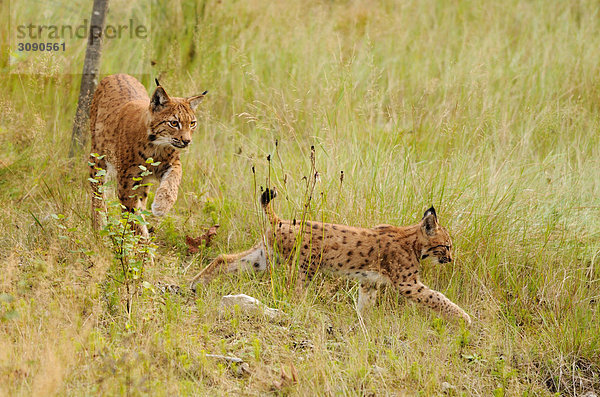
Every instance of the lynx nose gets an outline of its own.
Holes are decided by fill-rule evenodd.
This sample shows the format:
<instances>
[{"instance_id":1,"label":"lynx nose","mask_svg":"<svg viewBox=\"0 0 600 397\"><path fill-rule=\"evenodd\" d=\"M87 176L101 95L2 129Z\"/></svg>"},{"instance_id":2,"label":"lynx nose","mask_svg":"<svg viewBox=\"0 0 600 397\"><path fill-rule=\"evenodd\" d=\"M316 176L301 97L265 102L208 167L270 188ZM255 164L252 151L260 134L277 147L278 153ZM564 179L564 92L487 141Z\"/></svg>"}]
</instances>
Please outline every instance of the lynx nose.
<instances>
[{"instance_id":1,"label":"lynx nose","mask_svg":"<svg viewBox=\"0 0 600 397\"><path fill-rule=\"evenodd\" d=\"M185 148L186 147L191 143L191 140L181 140L181 141Z\"/></svg>"}]
</instances>

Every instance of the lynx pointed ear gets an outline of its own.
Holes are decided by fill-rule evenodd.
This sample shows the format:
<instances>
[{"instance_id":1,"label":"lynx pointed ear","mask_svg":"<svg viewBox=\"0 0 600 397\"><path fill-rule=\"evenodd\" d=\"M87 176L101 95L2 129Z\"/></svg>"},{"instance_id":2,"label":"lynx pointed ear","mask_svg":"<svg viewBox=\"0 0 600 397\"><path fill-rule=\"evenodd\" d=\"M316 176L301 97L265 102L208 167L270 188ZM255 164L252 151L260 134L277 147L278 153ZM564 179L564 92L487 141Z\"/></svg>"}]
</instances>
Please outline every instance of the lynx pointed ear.
<instances>
[{"instance_id":1,"label":"lynx pointed ear","mask_svg":"<svg viewBox=\"0 0 600 397\"><path fill-rule=\"evenodd\" d=\"M164 89L159 85L155 90L153 95L151 101L150 107L152 112L160 111L170 100L169 96L167 94Z\"/></svg>"},{"instance_id":2,"label":"lynx pointed ear","mask_svg":"<svg viewBox=\"0 0 600 397\"><path fill-rule=\"evenodd\" d=\"M438 225L437 216L434 207L430 207L424 214L422 221L424 230L427 235L433 235Z\"/></svg>"},{"instance_id":3,"label":"lynx pointed ear","mask_svg":"<svg viewBox=\"0 0 600 397\"><path fill-rule=\"evenodd\" d=\"M424 219L430 215L434 215L433 216L437 221L437 217L436 212L433 206L432 205L424 214L423 219Z\"/></svg>"},{"instance_id":4,"label":"lynx pointed ear","mask_svg":"<svg viewBox=\"0 0 600 397\"><path fill-rule=\"evenodd\" d=\"M206 95L208 91L204 91L202 94L195 96L187 98L187 100L189 103L193 111L194 110L195 110L202 101Z\"/></svg>"}]
</instances>

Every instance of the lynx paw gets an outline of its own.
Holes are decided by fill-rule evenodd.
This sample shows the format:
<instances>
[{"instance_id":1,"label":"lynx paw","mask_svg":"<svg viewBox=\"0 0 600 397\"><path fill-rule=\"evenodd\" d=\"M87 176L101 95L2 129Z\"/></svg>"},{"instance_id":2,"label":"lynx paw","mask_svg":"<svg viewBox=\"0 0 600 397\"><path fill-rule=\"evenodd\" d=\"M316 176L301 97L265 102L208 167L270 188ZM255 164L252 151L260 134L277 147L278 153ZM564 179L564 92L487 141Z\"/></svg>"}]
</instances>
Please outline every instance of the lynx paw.
<instances>
[{"instance_id":1,"label":"lynx paw","mask_svg":"<svg viewBox=\"0 0 600 397\"><path fill-rule=\"evenodd\" d=\"M151 207L153 215L157 217L163 217L166 213L168 209L164 206L159 205L156 201L154 201Z\"/></svg>"}]
</instances>

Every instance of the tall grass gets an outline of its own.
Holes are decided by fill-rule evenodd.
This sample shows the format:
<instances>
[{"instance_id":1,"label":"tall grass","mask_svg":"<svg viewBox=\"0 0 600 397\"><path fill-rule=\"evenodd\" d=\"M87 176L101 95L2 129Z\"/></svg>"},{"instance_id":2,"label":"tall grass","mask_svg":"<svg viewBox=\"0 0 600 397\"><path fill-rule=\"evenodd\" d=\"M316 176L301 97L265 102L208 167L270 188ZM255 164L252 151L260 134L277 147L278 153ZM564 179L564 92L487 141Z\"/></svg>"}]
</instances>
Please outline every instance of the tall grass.
<instances>
[{"instance_id":1,"label":"tall grass","mask_svg":"<svg viewBox=\"0 0 600 397\"><path fill-rule=\"evenodd\" d=\"M78 91L78 76L3 75L0 84L0 300L0 392L10 395L39 392L62 394L262 394L272 389L282 368L297 367L300 382L282 390L294 394L384 394L525 395L576 394L600 389L600 239L600 114L600 7L594 1L351 1L211 1L176 0L154 2L152 9L152 75L137 75L149 89L156 74L169 93L182 96L210 90L199 114L200 126L190 151L183 155L184 175L177 204L165 220L153 220L159 247L154 267L146 269L146 280L156 286L160 280L184 286L216 254L247 248L259 238L263 223L257 202L260 186L276 185L280 194L273 204L282 217L300 219L311 169L310 146L315 146L315 166L320 175L308 217L361 226L415 223L432 203L453 237L456 261L448 267L423 263L425 283L443 292L473 316L474 324L469 330L454 325L386 290L360 326L354 306L358 291L354 283L320 276L302 297L274 292L269 276L223 277L194 294L162 294L158 288L145 289L129 326L119 298L110 287L110 247L91 235L85 157L69 160L66 155ZM238 314L218 315L219 296L231 292L250 294L290 315L276 324ZM212 246L188 256L184 236L197 235L214 222L222 225ZM205 353L237 355L250 364L251 375L241 378ZM137 63L118 52L104 54L102 70L130 71ZM50 214L64 214L70 230L64 239Z\"/></svg>"}]
</instances>

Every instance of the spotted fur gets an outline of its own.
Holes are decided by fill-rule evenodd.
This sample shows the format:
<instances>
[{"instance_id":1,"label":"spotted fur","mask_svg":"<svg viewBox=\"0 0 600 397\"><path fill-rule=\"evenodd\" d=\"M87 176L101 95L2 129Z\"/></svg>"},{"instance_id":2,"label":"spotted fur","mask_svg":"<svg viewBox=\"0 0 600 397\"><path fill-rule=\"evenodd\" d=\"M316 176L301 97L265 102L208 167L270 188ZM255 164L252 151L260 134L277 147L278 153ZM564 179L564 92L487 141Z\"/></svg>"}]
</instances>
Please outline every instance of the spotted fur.
<instances>
[{"instance_id":1,"label":"spotted fur","mask_svg":"<svg viewBox=\"0 0 600 397\"><path fill-rule=\"evenodd\" d=\"M159 183L152 206L152 211L155 216L163 216L172 206L176 200L182 172L179 152L192 142L192 133L198 123L194 111L207 93L187 98L169 97L162 86L158 84L151 99L142 84L133 77L125 74L107 76L100 83L95 92L90 111L91 147L90 168L90 177L97 182L91 182L92 194L92 216L94 229L100 228L101 222L101 213L106 211L103 194L100 187L106 182L102 170L114 170L117 181L117 194L122 205L130 212L145 208L149 189L148 182L158 179ZM146 237L148 233L146 226L138 225L136 231ZM143 170L139 166L145 166L152 175L142 176ZM145 162L148 158L153 158L154 166Z\"/></svg>"},{"instance_id":2,"label":"spotted fur","mask_svg":"<svg viewBox=\"0 0 600 397\"><path fill-rule=\"evenodd\" d=\"M262 205L272 227L260 242L249 250L236 254L219 256L193 279L192 290L200 282L208 282L220 273L238 271L242 269L267 270L267 259L272 253L272 246L277 245L277 258L292 258L295 252L299 252L300 264L300 284L312 278L316 271L324 271L360 280L358 307L360 312L375 302L379 285L393 286L404 296L452 318L462 318L470 325L470 316L441 293L428 288L420 279L420 260L430 257L440 263L452 262L452 244L448 231L438 223L437 215L433 207L426 211L421 221L414 225L403 227L380 225L373 228L361 228L343 225L308 221L303 225L299 222L280 219L271 208L270 201L275 195L275 190L267 190L261 197Z\"/></svg>"}]
</instances>

